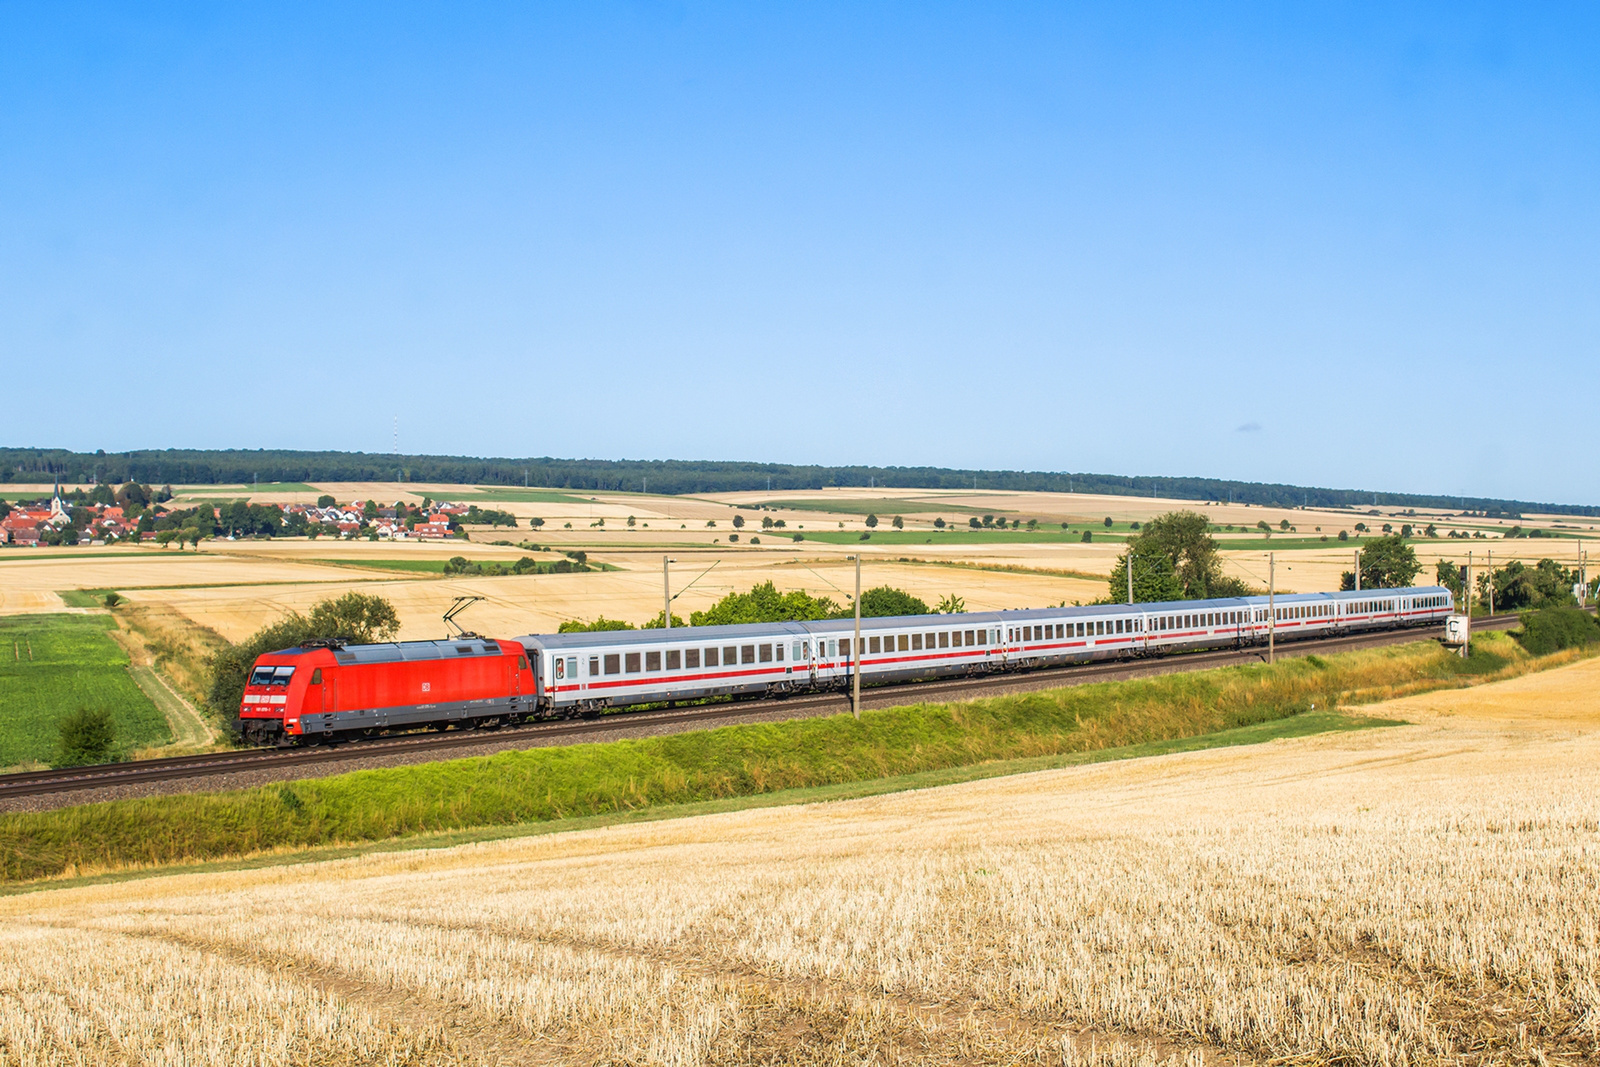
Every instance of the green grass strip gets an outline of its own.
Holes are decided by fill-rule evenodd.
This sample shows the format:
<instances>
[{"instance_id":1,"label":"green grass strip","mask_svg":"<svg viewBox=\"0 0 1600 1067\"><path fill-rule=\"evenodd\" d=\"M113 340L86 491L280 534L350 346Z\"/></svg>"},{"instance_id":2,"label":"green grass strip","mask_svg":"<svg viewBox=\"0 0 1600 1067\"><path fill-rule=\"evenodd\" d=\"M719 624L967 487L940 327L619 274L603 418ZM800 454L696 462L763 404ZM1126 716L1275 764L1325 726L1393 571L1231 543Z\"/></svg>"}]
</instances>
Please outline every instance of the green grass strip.
<instances>
[{"instance_id":1,"label":"green grass strip","mask_svg":"<svg viewBox=\"0 0 1600 1067\"><path fill-rule=\"evenodd\" d=\"M1013 775L1100 763L1262 743L1272 740L1403 725L1404 721L1319 710L1257 725L1197 736L1079 753L999 761L863 781L801 788L715 800L672 804L586 816L428 833L363 844L314 846L287 852L278 851L237 859L199 861L0 886L0 895L131 880L169 874L240 870L334 860L378 853L447 848L459 845L764 808L849 800Z\"/></svg>"},{"instance_id":2,"label":"green grass strip","mask_svg":"<svg viewBox=\"0 0 1600 1067\"><path fill-rule=\"evenodd\" d=\"M1431 641L1342 654L1064 688L956 703L924 704L864 712L859 722L847 715L744 725L652 738L512 751L481 757L375 770L229 792L130 799L43 812L0 815L0 881L18 881L84 871L240 856L264 851L377 841L427 833L558 820L868 781L1007 760L1045 758L1181 739L1272 722L1314 710L1330 710L1353 694L1376 697L1454 682L1461 673L1494 670L1510 661L1485 650L1476 661L1459 661Z\"/></svg>"}]
</instances>

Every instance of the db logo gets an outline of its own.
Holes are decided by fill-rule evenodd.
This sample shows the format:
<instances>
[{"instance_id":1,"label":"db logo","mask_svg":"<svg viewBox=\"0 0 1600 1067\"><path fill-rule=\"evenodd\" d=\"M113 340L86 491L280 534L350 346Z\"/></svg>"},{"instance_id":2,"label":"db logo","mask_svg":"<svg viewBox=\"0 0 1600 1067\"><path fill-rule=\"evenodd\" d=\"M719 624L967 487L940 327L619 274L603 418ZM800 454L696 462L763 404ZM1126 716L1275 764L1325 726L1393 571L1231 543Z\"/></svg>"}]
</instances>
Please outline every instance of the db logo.
<instances>
[{"instance_id":1,"label":"db logo","mask_svg":"<svg viewBox=\"0 0 1600 1067\"><path fill-rule=\"evenodd\" d=\"M431 682L423 682L421 687L423 692L429 692L431 689Z\"/></svg>"}]
</instances>

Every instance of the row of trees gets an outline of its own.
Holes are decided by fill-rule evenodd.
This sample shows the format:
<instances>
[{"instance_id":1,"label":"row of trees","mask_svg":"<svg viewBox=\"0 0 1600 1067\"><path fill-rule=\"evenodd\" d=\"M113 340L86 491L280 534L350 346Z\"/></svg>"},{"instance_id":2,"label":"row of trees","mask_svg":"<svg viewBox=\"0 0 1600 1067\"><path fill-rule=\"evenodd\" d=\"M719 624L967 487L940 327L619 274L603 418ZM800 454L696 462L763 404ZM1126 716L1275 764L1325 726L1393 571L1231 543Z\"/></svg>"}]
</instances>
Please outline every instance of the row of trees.
<instances>
[{"instance_id":1,"label":"row of trees","mask_svg":"<svg viewBox=\"0 0 1600 1067\"><path fill-rule=\"evenodd\" d=\"M1516 559L1499 568L1474 567L1474 606L1487 610L1492 605L1495 611L1513 611L1577 605L1574 589L1583 580L1580 572L1547 558L1530 566ZM1465 567L1450 561L1440 561L1436 566L1436 583L1452 590L1459 602L1464 596ZM1598 578L1590 587L1591 594L1600 582Z\"/></svg>"},{"instance_id":2,"label":"row of trees","mask_svg":"<svg viewBox=\"0 0 1600 1067\"><path fill-rule=\"evenodd\" d=\"M854 605L825 596L813 596L801 590L780 592L771 580L754 586L748 592L728 594L709 608L691 613L687 625L700 626L838 619L854 617ZM900 589L885 585L864 591L861 596L862 617L882 617L933 613L926 602ZM559 632L583 632L634 628L632 624L602 617L592 622L569 621L561 624ZM939 612L959 612L966 609L961 597L949 596L940 601ZM663 627L664 613L659 613L641 628L648 629ZM672 625L677 628L686 625L681 617L674 615Z\"/></svg>"},{"instance_id":3,"label":"row of trees","mask_svg":"<svg viewBox=\"0 0 1600 1067\"><path fill-rule=\"evenodd\" d=\"M489 458L266 450L145 450L121 453L82 453L61 449L0 448L0 482L88 481L199 484L243 484L258 480L284 482L424 482L469 485L532 486L581 490L649 491L669 494L878 486L884 488L980 488L999 491L1036 491L1159 496L1200 501L1226 501L1276 507L1398 507L1454 509L1491 516L1516 516L1526 512L1599 515L1596 507L1420 494L1395 494L1197 478L1140 478L1090 473L967 470L930 467L813 466L711 461L618 461L539 458Z\"/></svg>"}]
</instances>

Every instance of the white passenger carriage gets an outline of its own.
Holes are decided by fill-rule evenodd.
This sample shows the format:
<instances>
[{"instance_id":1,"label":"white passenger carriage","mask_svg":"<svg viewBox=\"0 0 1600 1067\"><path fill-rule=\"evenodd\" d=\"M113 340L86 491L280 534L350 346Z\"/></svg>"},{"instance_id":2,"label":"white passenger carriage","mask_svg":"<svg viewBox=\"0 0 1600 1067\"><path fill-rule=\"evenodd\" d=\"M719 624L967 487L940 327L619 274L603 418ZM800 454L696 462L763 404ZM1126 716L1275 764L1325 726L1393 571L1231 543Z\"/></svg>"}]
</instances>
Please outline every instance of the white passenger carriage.
<instances>
[{"instance_id":1,"label":"white passenger carriage","mask_svg":"<svg viewBox=\"0 0 1600 1067\"><path fill-rule=\"evenodd\" d=\"M863 684L981 673L1212 648L1240 647L1265 643L1270 630L1277 641L1440 623L1453 611L1452 595L1442 586L1264 597L862 619L860 667ZM729 695L771 695L845 687L855 667L854 621L840 620L529 636L518 638L535 665L538 707L547 714Z\"/></svg>"}]
</instances>

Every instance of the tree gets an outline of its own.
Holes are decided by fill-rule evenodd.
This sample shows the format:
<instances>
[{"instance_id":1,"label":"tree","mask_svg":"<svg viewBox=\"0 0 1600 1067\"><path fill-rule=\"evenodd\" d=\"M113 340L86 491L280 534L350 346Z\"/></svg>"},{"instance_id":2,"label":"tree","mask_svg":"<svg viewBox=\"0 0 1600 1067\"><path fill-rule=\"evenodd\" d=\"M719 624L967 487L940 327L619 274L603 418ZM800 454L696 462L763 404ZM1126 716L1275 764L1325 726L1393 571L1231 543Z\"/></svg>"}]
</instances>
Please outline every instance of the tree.
<instances>
[{"instance_id":1,"label":"tree","mask_svg":"<svg viewBox=\"0 0 1600 1067\"><path fill-rule=\"evenodd\" d=\"M865 617L878 617L932 614L927 604L919 598L891 586L880 586L863 593L861 599L861 614ZM852 614L848 611L841 611L837 617Z\"/></svg>"},{"instance_id":2,"label":"tree","mask_svg":"<svg viewBox=\"0 0 1600 1067\"><path fill-rule=\"evenodd\" d=\"M558 633L591 632L599 632L629 630L636 629L633 625L624 621L609 619L602 615L592 622L584 622L576 620L568 620L561 623L558 627Z\"/></svg>"},{"instance_id":3,"label":"tree","mask_svg":"<svg viewBox=\"0 0 1600 1067\"><path fill-rule=\"evenodd\" d=\"M804 621L837 617L840 612L839 604L827 597L812 597L802 590L780 593L772 581L755 585L748 593L730 593L706 610L691 613L690 625L697 626L768 622Z\"/></svg>"},{"instance_id":4,"label":"tree","mask_svg":"<svg viewBox=\"0 0 1600 1067\"><path fill-rule=\"evenodd\" d=\"M935 519L934 523L935 529L944 529L946 525L945 520L941 517Z\"/></svg>"},{"instance_id":5,"label":"tree","mask_svg":"<svg viewBox=\"0 0 1600 1067\"><path fill-rule=\"evenodd\" d=\"M1409 586L1422 568L1412 548L1399 535L1389 534L1372 540L1363 547L1361 555L1361 589L1394 588ZM1345 572L1342 576L1341 589L1354 589L1354 572Z\"/></svg>"},{"instance_id":6,"label":"tree","mask_svg":"<svg viewBox=\"0 0 1600 1067\"><path fill-rule=\"evenodd\" d=\"M1175 571L1171 560L1165 554L1157 553L1147 556L1140 555L1135 547L1134 553L1134 600L1141 603L1179 600L1185 597L1183 583ZM1109 599L1113 602L1126 602L1128 589L1127 582L1128 552L1118 557L1109 579Z\"/></svg>"},{"instance_id":7,"label":"tree","mask_svg":"<svg viewBox=\"0 0 1600 1067\"><path fill-rule=\"evenodd\" d=\"M363 520L371 521L379 517L379 509L375 500L370 499L365 502L362 513Z\"/></svg>"},{"instance_id":8,"label":"tree","mask_svg":"<svg viewBox=\"0 0 1600 1067\"><path fill-rule=\"evenodd\" d=\"M941 614L956 614L966 612L964 598L954 594L948 594L941 598L937 606L937 612Z\"/></svg>"},{"instance_id":9,"label":"tree","mask_svg":"<svg viewBox=\"0 0 1600 1067\"><path fill-rule=\"evenodd\" d=\"M904 525L904 521L902 517L897 515L892 520L892 526L896 529L903 529Z\"/></svg>"},{"instance_id":10,"label":"tree","mask_svg":"<svg viewBox=\"0 0 1600 1067\"><path fill-rule=\"evenodd\" d=\"M1112 517L1106 516L1103 521L1103 525L1108 529L1112 528L1114 523Z\"/></svg>"},{"instance_id":11,"label":"tree","mask_svg":"<svg viewBox=\"0 0 1600 1067\"><path fill-rule=\"evenodd\" d=\"M1081 541L1084 543L1092 542L1093 531L1088 529L1082 530Z\"/></svg>"},{"instance_id":12,"label":"tree","mask_svg":"<svg viewBox=\"0 0 1600 1067\"><path fill-rule=\"evenodd\" d=\"M1132 543L1131 550L1138 561L1134 569L1136 592L1147 560L1165 559L1176 578L1183 598L1202 599L1213 596L1237 595L1243 584L1223 577L1218 546L1209 533L1209 520L1202 514L1186 510L1164 514L1148 521ZM1110 591L1113 602L1126 599L1126 565L1119 580L1113 575ZM1158 580L1152 591L1165 588Z\"/></svg>"},{"instance_id":13,"label":"tree","mask_svg":"<svg viewBox=\"0 0 1600 1067\"><path fill-rule=\"evenodd\" d=\"M249 670L259 655L299 646L310 640L341 639L355 644L391 640L399 628L398 616L390 602L378 596L352 592L335 599L325 600L315 604L309 617L292 612L286 617L263 628L241 643L228 646L213 654L209 662L211 677L207 702L218 714L237 715Z\"/></svg>"},{"instance_id":14,"label":"tree","mask_svg":"<svg viewBox=\"0 0 1600 1067\"><path fill-rule=\"evenodd\" d=\"M1340 541L1348 541L1349 535L1347 530L1342 529L1338 531L1337 539Z\"/></svg>"},{"instance_id":15,"label":"tree","mask_svg":"<svg viewBox=\"0 0 1600 1067\"><path fill-rule=\"evenodd\" d=\"M736 513L732 520L732 524L735 529L742 529L745 524L745 520L742 515Z\"/></svg>"},{"instance_id":16,"label":"tree","mask_svg":"<svg viewBox=\"0 0 1600 1067\"><path fill-rule=\"evenodd\" d=\"M115 731L111 713L103 708L90 709L81 708L59 722L57 750L51 762L53 767L70 767L109 762L114 755Z\"/></svg>"},{"instance_id":17,"label":"tree","mask_svg":"<svg viewBox=\"0 0 1600 1067\"><path fill-rule=\"evenodd\" d=\"M767 530L773 528L774 524L774 520L769 516L763 516L761 525L763 530Z\"/></svg>"},{"instance_id":18,"label":"tree","mask_svg":"<svg viewBox=\"0 0 1600 1067\"><path fill-rule=\"evenodd\" d=\"M981 529L983 524L978 517L974 516L969 519L969 527L975 530L977 529Z\"/></svg>"},{"instance_id":19,"label":"tree","mask_svg":"<svg viewBox=\"0 0 1600 1067\"><path fill-rule=\"evenodd\" d=\"M337 500L332 495L324 494L318 497L316 504L317 508L330 508L335 506Z\"/></svg>"},{"instance_id":20,"label":"tree","mask_svg":"<svg viewBox=\"0 0 1600 1067\"><path fill-rule=\"evenodd\" d=\"M636 527L636 517L632 515L628 515L626 522L626 525L630 528Z\"/></svg>"},{"instance_id":21,"label":"tree","mask_svg":"<svg viewBox=\"0 0 1600 1067\"><path fill-rule=\"evenodd\" d=\"M865 520L865 525L870 529L876 528L878 524L878 520L875 514L869 514Z\"/></svg>"}]
</instances>

